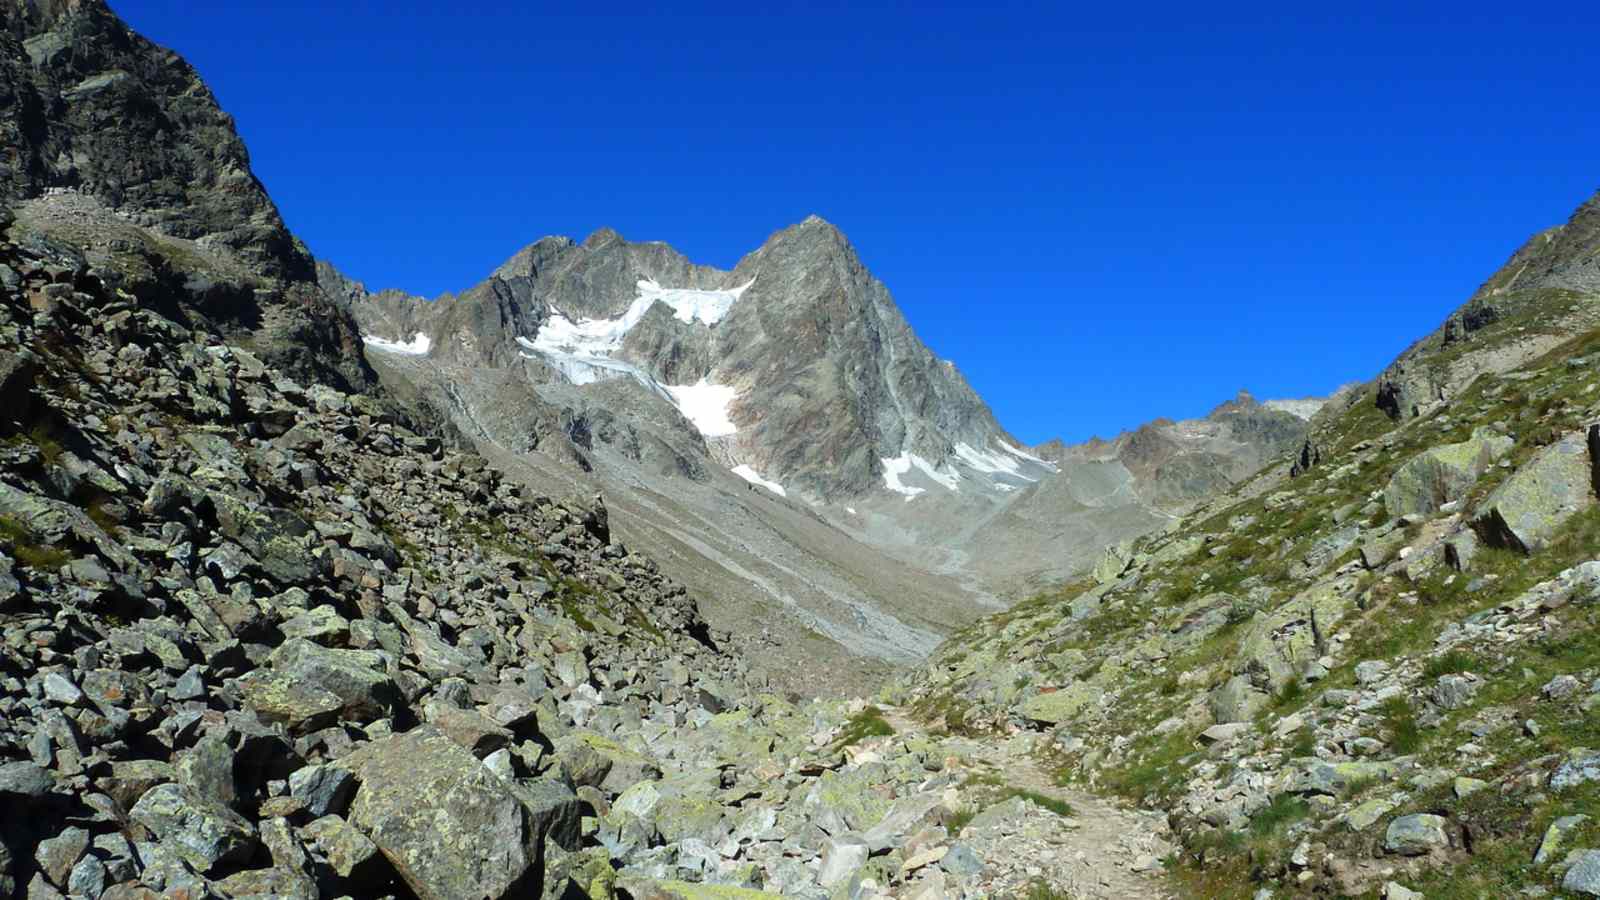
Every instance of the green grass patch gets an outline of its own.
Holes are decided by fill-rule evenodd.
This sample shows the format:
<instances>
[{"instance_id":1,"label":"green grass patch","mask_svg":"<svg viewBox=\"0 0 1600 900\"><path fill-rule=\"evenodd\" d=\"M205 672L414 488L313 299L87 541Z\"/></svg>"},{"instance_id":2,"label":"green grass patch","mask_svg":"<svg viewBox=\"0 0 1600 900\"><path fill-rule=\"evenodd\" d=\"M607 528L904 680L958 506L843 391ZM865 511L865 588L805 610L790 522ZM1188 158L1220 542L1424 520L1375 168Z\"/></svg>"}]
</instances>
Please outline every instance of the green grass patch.
<instances>
[{"instance_id":1,"label":"green grass patch","mask_svg":"<svg viewBox=\"0 0 1600 900\"><path fill-rule=\"evenodd\" d=\"M1015 798L1020 798L1062 817L1070 817L1075 814L1072 808L1067 802L1041 793L1023 789L1009 788L1000 802Z\"/></svg>"},{"instance_id":2,"label":"green grass patch","mask_svg":"<svg viewBox=\"0 0 1600 900\"><path fill-rule=\"evenodd\" d=\"M868 706L848 721L834 742L835 747L841 750L858 744L871 738L892 736L896 733L894 728L884 717L881 709L875 706Z\"/></svg>"},{"instance_id":3,"label":"green grass patch","mask_svg":"<svg viewBox=\"0 0 1600 900\"><path fill-rule=\"evenodd\" d=\"M1378 712L1386 731L1390 734L1389 747L1396 755L1408 755L1416 752L1422 747L1423 737L1414 712L1407 700L1401 696L1395 696L1387 699L1379 708Z\"/></svg>"},{"instance_id":4,"label":"green grass patch","mask_svg":"<svg viewBox=\"0 0 1600 900\"><path fill-rule=\"evenodd\" d=\"M73 558L71 554L54 547L38 543L33 532L9 516L0 516L0 546L22 566L41 572L54 572Z\"/></svg>"},{"instance_id":5,"label":"green grass patch","mask_svg":"<svg viewBox=\"0 0 1600 900\"><path fill-rule=\"evenodd\" d=\"M1426 679L1431 680L1450 674L1457 674L1471 671L1477 664L1476 658L1465 651L1455 648L1428 660L1423 669L1423 674Z\"/></svg>"},{"instance_id":6,"label":"green grass patch","mask_svg":"<svg viewBox=\"0 0 1600 900\"><path fill-rule=\"evenodd\" d=\"M1276 833L1288 825L1305 818L1310 814L1310 805L1303 799L1295 795L1284 793L1279 795L1267 806L1258 811L1252 816L1249 827L1251 835L1258 837L1267 837Z\"/></svg>"},{"instance_id":7,"label":"green grass patch","mask_svg":"<svg viewBox=\"0 0 1600 900\"><path fill-rule=\"evenodd\" d=\"M1034 881L1028 887L1026 893L1022 896L1022 900L1073 900L1072 896L1055 888L1046 881Z\"/></svg>"}]
</instances>

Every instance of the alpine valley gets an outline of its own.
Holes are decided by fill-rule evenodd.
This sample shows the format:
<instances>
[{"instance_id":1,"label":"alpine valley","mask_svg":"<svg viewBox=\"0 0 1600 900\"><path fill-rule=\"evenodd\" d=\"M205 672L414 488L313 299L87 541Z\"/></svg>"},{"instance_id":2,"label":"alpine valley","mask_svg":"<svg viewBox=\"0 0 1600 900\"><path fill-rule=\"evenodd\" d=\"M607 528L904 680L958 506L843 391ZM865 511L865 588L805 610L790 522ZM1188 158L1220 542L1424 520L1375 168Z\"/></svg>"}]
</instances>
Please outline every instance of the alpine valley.
<instances>
[{"instance_id":1,"label":"alpine valley","mask_svg":"<svg viewBox=\"0 0 1600 900\"><path fill-rule=\"evenodd\" d=\"M225 112L186 61L133 32L100 0L0 0L0 897L42 898L811 898L1600 896L1600 633L1600 196L1525 244L1460 309L1371 379L1322 398L1226 398L1201 420L1158 420L1108 440L1027 446L1006 430L952 362L933 355L839 229L817 216L776 230L726 272L613 232L537 239L462 292L427 298L357 284L290 234Z\"/></svg>"}]
</instances>

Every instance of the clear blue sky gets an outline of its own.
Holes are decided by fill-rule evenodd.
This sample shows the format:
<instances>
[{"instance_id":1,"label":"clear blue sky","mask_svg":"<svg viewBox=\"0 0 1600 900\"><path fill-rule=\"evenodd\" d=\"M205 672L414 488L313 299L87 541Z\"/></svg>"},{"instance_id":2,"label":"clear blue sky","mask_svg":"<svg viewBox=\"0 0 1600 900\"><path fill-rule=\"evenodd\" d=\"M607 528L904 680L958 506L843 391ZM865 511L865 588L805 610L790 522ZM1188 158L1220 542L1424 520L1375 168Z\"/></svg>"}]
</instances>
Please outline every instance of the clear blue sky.
<instances>
[{"instance_id":1,"label":"clear blue sky","mask_svg":"<svg viewBox=\"0 0 1600 900\"><path fill-rule=\"evenodd\" d=\"M1109 434L1154 417L1198 415L1245 386L1261 397L1313 395L1370 375L1457 305L1533 231L1559 222L1600 184L1600 104L1592 49L1600 18L1596 3L1496 5L1493 14L1468 4L1348 6L1301 14L1289 6L1107 4L838 6L352 2L193 3L189 0L111 0L132 26L189 57L238 121L259 175L311 249L370 285L429 295L469 287L519 247L548 233L581 236L607 225L636 240L667 240L698 262L728 267L777 229L815 212L840 225L933 350L957 363L1008 427L1028 442Z\"/></svg>"}]
</instances>

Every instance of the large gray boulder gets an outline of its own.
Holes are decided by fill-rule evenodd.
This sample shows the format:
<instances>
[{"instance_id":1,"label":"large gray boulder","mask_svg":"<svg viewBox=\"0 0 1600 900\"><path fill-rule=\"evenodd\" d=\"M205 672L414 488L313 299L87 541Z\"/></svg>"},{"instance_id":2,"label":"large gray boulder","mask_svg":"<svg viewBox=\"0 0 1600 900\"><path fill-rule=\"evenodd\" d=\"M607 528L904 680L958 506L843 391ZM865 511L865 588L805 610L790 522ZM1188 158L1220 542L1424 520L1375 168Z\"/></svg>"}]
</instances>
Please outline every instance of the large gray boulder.
<instances>
[{"instance_id":1,"label":"large gray boulder","mask_svg":"<svg viewBox=\"0 0 1600 900\"><path fill-rule=\"evenodd\" d=\"M1425 450L1401 465L1392 476L1384 490L1383 503L1391 517L1432 514L1444 504L1462 497L1490 465L1510 450L1515 442L1509 437L1481 427L1466 441Z\"/></svg>"},{"instance_id":2,"label":"large gray boulder","mask_svg":"<svg viewBox=\"0 0 1600 900\"><path fill-rule=\"evenodd\" d=\"M1568 870L1562 880L1562 889L1587 896L1600 897L1600 850L1586 849L1581 852L1574 863Z\"/></svg>"},{"instance_id":3,"label":"large gray boulder","mask_svg":"<svg viewBox=\"0 0 1600 900\"><path fill-rule=\"evenodd\" d=\"M1385 837L1385 850L1405 856L1418 856L1450 847L1450 842L1446 820L1441 816L1430 814L1414 814L1399 817L1390 824Z\"/></svg>"},{"instance_id":4,"label":"large gray boulder","mask_svg":"<svg viewBox=\"0 0 1600 900\"><path fill-rule=\"evenodd\" d=\"M326 692L339 699L341 717L364 723L392 715L400 699L400 691L388 673L388 656L378 651L329 649L304 639L291 639L274 651L267 660L272 671L287 677L294 684Z\"/></svg>"},{"instance_id":5,"label":"large gray boulder","mask_svg":"<svg viewBox=\"0 0 1600 900\"><path fill-rule=\"evenodd\" d=\"M144 827L202 874L222 864L248 862L259 844L255 830L247 820L224 805L177 784L167 783L148 790L130 812L130 818Z\"/></svg>"},{"instance_id":6,"label":"large gray boulder","mask_svg":"<svg viewBox=\"0 0 1600 900\"><path fill-rule=\"evenodd\" d=\"M540 895L543 846L549 823L540 821L519 797L513 785L490 771L470 752L436 728L425 726L369 744L340 762L352 769L361 784L349 812L349 822L371 839L421 900L477 900Z\"/></svg>"},{"instance_id":7,"label":"large gray boulder","mask_svg":"<svg viewBox=\"0 0 1600 900\"><path fill-rule=\"evenodd\" d=\"M1542 549L1564 523L1596 503L1593 470L1588 440L1584 434L1575 432L1543 450L1485 498L1472 520L1472 527L1486 543L1529 553Z\"/></svg>"}]
</instances>

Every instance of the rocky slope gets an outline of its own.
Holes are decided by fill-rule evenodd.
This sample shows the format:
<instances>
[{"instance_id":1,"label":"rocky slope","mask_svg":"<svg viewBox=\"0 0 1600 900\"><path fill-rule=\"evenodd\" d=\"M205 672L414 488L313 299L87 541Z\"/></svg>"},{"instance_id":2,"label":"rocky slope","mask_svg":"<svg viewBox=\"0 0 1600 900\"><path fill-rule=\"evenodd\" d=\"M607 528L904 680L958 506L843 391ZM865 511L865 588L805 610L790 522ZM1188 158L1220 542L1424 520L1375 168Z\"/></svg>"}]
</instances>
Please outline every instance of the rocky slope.
<instances>
[{"instance_id":1,"label":"rocky slope","mask_svg":"<svg viewBox=\"0 0 1600 900\"><path fill-rule=\"evenodd\" d=\"M1591 198L1565 227L1538 236L1440 329L1413 347L1375 382L1349 390L1318 412L1298 464L1271 468L1185 517L1180 526L1109 556L1089 579L982 622L953 639L890 696L955 733L1039 733L1039 759L1064 781L1110 791L1166 811L1183 849L1170 866L1185 896L1509 896L1561 888L1574 896L1596 894L1600 837L1582 814L1596 793L1595 744L1595 601L1600 599L1600 397L1592 363L1600 344L1600 290L1587 278L1597 254ZM1426 401L1396 406L1401 375L1429 374Z\"/></svg>"},{"instance_id":2,"label":"rocky slope","mask_svg":"<svg viewBox=\"0 0 1600 900\"><path fill-rule=\"evenodd\" d=\"M1206 418L1178 421L1156 420L1108 441L1097 439L1071 446L1053 440L1036 451L1057 466L1058 473L1024 489L992 515L974 524L984 543L970 565L1009 596L1025 596L1085 574L1109 547L1117 557L1125 557L1132 539L1169 528L1187 511L1269 466L1291 466L1291 458L1303 445L1311 416L1323 401L1259 402L1243 390L1235 399L1218 406Z\"/></svg>"}]
</instances>

